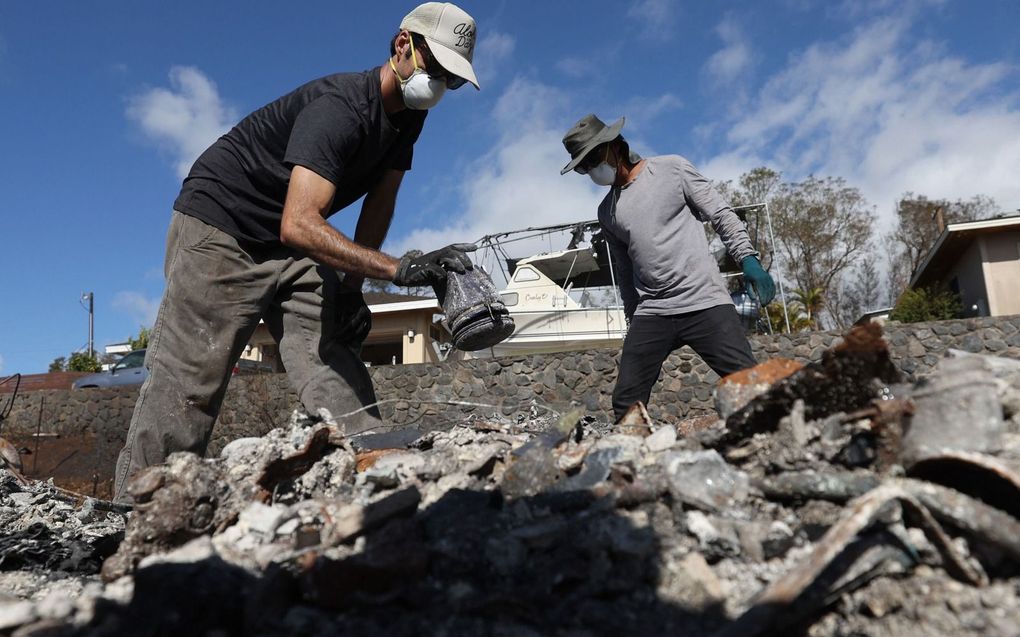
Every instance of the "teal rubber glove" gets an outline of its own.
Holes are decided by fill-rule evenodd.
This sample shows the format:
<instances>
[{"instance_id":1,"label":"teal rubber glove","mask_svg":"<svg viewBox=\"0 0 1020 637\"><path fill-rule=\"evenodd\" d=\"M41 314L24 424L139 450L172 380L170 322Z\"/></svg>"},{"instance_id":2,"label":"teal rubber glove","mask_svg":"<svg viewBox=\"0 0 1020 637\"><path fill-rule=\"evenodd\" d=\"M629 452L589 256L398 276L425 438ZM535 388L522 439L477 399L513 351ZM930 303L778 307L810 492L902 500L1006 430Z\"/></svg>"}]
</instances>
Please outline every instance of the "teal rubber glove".
<instances>
[{"instance_id":1,"label":"teal rubber glove","mask_svg":"<svg viewBox=\"0 0 1020 637\"><path fill-rule=\"evenodd\" d=\"M748 256L743 259L741 263L744 277L746 292L757 299L763 307L772 301L775 295L775 285L773 280L770 275L766 272L757 258L753 256Z\"/></svg>"}]
</instances>

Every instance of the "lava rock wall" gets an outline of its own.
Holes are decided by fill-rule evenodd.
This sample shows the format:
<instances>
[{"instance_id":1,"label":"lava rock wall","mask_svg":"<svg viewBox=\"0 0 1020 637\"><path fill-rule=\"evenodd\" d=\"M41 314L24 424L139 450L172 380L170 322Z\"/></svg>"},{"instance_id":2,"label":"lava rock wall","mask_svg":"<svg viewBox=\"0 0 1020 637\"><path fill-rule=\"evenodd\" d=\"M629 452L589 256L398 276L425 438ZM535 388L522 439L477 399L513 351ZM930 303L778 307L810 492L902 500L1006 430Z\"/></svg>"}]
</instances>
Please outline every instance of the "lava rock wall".
<instances>
[{"instance_id":1,"label":"lava rock wall","mask_svg":"<svg viewBox=\"0 0 1020 637\"><path fill-rule=\"evenodd\" d=\"M561 411L573 401L607 417L611 410L611 392L615 383L619 350L609 349L442 363L373 367L371 371L383 416L389 423L426 425L447 415L469 413L510 415L547 407ZM137 388L72 391L51 390L20 393L0 435L22 439L38 431L46 435L77 436L119 449L126 433L137 394ZM1020 359L1020 315L910 324L888 324L883 328L894 361L907 380L927 375L948 348ZM238 437L263 435L300 404L283 374L233 377L208 452L215 455L229 441ZM670 422L714 412L712 393L718 376L687 347L674 352L664 363L662 375L653 390L649 412L653 420ZM841 340L841 331L751 337L752 348L759 362L777 356L805 362L819 360L821 353Z\"/></svg>"}]
</instances>

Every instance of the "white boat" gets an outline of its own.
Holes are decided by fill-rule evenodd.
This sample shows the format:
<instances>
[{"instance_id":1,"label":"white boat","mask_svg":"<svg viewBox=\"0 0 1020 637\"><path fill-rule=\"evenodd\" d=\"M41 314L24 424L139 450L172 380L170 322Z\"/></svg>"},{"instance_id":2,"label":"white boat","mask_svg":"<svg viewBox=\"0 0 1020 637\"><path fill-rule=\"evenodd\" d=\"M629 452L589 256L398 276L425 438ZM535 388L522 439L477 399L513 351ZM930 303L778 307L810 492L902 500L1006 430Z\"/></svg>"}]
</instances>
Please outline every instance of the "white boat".
<instances>
[{"instance_id":1,"label":"white boat","mask_svg":"<svg viewBox=\"0 0 1020 637\"><path fill-rule=\"evenodd\" d=\"M518 260L507 285L499 294L515 323L515 330L509 338L493 349L494 356L504 356L519 353L540 353L619 346L625 336L626 326L622 307L617 304L605 305L605 294L594 294L589 286L581 286L587 275L602 273L597 252L591 246L532 256Z\"/></svg>"},{"instance_id":2,"label":"white boat","mask_svg":"<svg viewBox=\"0 0 1020 637\"><path fill-rule=\"evenodd\" d=\"M516 325L513 334L500 344L487 350L458 354L465 358L482 358L591 349L620 346L626 333L626 324L622 306L616 287L608 248L598 235L596 221L526 229L482 238L479 243L485 256L481 265L492 277L500 291L500 296ZM573 233L574 239L566 250L533 253L523 258L512 258L505 252L511 243L522 249L535 248L535 238L557 233ZM577 247L585 236L589 239L585 245Z\"/></svg>"}]
</instances>

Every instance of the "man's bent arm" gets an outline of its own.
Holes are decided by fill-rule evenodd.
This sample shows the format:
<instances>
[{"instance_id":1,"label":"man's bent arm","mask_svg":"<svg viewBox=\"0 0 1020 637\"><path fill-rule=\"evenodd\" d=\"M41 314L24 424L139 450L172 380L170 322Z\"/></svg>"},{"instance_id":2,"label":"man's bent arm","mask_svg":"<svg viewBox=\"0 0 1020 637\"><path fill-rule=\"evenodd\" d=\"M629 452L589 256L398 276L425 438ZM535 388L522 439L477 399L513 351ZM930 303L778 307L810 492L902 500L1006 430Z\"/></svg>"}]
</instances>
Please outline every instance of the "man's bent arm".
<instances>
[{"instance_id":1,"label":"man's bent arm","mask_svg":"<svg viewBox=\"0 0 1020 637\"><path fill-rule=\"evenodd\" d=\"M357 244L377 250L380 249L386 237L394 214L397 193L405 171L388 169L368 193L364 200L356 229L354 240ZM346 285L359 290L364 277L354 274L349 274L343 278Z\"/></svg>"},{"instance_id":2,"label":"man's bent arm","mask_svg":"<svg viewBox=\"0 0 1020 637\"><path fill-rule=\"evenodd\" d=\"M750 240L746 227L737 215L708 180L689 162L684 159L682 163L684 195L688 202L703 221L709 221L720 237L731 255L739 265L745 257L757 254Z\"/></svg>"},{"instance_id":3,"label":"man's bent arm","mask_svg":"<svg viewBox=\"0 0 1020 637\"><path fill-rule=\"evenodd\" d=\"M326 220L336 189L333 183L303 166L295 166L292 171L281 222L281 242L285 245L300 251L323 265L352 275L390 281L396 275L398 260L377 250L356 243L338 231Z\"/></svg>"}]
</instances>

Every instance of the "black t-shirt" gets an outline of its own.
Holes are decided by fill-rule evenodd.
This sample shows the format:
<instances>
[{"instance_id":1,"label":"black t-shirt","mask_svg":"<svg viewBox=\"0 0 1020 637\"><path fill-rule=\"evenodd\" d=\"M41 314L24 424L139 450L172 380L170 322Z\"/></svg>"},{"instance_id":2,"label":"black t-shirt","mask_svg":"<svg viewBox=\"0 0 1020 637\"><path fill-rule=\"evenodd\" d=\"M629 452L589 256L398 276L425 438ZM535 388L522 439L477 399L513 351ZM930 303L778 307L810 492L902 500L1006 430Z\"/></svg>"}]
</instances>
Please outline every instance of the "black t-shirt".
<instances>
[{"instance_id":1,"label":"black t-shirt","mask_svg":"<svg viewBox=\"0 0 1020 637\"><path fill-rule=\"evenodd\" d=\"M427 111L404 110L389 116L384 112L380 90L379 67L360 73L335 74L312 81L250 114L220 138L195 161L173 208L198 218L239 239L278 245L282 212L292 167L300 164L334 183L338 187L330 209L331 214L353 203L368 192L387 168L407 171L411 165L413 146L421 131Z\"/></svg>"}]
</instances>

